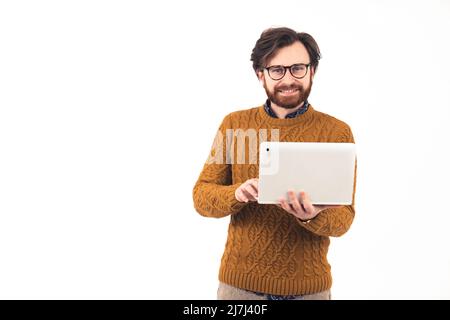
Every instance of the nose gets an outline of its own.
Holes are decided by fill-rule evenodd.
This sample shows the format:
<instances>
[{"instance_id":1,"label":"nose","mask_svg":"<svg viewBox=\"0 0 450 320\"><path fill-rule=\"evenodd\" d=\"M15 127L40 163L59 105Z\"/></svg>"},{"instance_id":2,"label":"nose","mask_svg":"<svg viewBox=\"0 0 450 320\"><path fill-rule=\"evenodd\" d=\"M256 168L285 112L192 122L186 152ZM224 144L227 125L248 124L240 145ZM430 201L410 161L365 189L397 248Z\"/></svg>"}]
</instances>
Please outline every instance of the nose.
<instances>
[{"instance_id":1,"label":"nose","mask_svg":"<svg viewBox=\"0 0 450 320\"><path fill-rule=\"evenodd\" d=\"M292 76L292 75L289 70L286 70L286 72L284 76L280 81L280 84L285 84L289 85L297 82L299 80Z\"/></svg>"}]
</instances>

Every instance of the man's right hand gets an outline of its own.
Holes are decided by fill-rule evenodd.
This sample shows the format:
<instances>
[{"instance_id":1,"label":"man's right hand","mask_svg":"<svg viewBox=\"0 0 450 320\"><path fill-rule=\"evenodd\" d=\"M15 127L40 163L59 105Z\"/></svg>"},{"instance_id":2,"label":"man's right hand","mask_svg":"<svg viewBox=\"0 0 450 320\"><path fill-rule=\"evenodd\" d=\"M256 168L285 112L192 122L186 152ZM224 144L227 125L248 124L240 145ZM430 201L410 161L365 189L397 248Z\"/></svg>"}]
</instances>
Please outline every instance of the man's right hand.
<instances>
[{"instance_id":1,"label":"man's right hand","mask_svg":"<svg viewBox=\"0 0 450 320\"><path fill-rule=\"evenodd\" d=\"M235 192L235 198L240 202L242 202L257 201L258 193L258 180L257 178L253 178L246 181L237 188Z\"/></svg>"}]
</instances>

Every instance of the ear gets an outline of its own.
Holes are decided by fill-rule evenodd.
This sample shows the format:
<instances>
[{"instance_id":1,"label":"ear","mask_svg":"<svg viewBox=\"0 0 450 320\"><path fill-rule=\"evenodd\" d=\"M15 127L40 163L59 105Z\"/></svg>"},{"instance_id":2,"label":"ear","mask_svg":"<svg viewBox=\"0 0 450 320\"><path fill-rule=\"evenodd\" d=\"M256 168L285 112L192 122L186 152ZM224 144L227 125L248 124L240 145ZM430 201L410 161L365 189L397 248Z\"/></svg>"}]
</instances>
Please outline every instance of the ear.
<instances>
[{"instance_id":1,"label":"ear","mask_svg":"<svg viewBox=\"0 0 450 320\"><path fill-rule=\"evenodd\" d=\"M263 71L257 71L257 73L256 74L261 84L264 84L264 75Z\"/></svg>"},{"instance_id":2,"label":"ear","mask_svg":"<svg viewBox=\"0 0 450 320\"><path fill-rule=\"evenodd\" d=\"M312 81L314 77L316 72L316 68L315 67L311 67L310 71L311 75L311 79Z\"/></svg>"}]
</instances>

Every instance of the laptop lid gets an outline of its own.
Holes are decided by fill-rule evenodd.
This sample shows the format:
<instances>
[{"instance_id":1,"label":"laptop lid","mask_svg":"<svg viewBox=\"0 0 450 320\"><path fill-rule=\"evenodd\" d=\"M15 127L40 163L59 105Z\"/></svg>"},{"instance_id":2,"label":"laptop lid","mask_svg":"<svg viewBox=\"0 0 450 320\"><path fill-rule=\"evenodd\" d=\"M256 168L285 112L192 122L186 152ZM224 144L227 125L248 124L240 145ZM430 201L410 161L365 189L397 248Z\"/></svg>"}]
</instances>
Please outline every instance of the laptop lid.
<instances>
[{"instance_id":1,"label":"laptop lid","mask_svg":"<svg viewBox=\"0 0 450 320\"><path fill-rule=\"evenodd\" d=\"M259 153L259 181L258 204L278 204L281 196L287 198L287 190L293 190L297 192L303 190L308 194L313 204L334 205L348 205L352 202L356 155L354 143L327 143L305 142L261 142Z\"/></svg>"}]
</instances>

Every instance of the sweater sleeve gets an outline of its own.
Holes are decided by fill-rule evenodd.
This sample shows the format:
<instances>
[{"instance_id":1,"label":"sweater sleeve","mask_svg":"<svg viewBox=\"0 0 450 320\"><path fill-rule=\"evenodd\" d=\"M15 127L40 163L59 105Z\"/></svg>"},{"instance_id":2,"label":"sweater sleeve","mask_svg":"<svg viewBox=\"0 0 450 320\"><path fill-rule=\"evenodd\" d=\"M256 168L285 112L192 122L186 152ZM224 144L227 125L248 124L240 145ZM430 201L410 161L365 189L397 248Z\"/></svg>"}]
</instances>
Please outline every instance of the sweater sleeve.
<instances>
[{"instance_id":1,"label":"sweater sleeve","mask_svg":"<svg viewBox=\"0 0 450 320\"><path fill-rule=\"evenodd\" d=\"M246 204L238 201L235 197L235 191L242 183L232 184L232 165L227 161L226 138L226 129L231 129L231 123L230 114L223 119L218 131L211 150L210 155L207 161L204 165L199 177L193 188L193 197L194 207L199 214L206 217L213 217L218 218L227 216L239 212Z\"/></svg>"},{"instance_id":2,"label":"sweater sleeve","mask_svg":"<svg viewBox=\"0 0 450 320\"><path fill-rule=\"evenodd\" d=\"M351 205L344 206L337 208L329 208L322 211L313 219L308 223L304 223L299 220L298 221L304 228L320 236L328 236L339 237L346 233L349 229L353 221L355 214L355 195L356 187L357 165L357 161L355 161L355 167L353 191L352 201ZM338 136L337 142L349 142L354 143L354 139L350 127L346 126L341 135Z\"/></svg>"}]
</instances>

